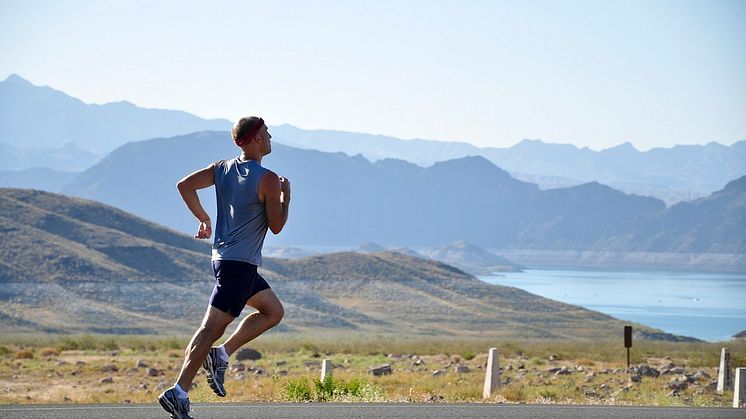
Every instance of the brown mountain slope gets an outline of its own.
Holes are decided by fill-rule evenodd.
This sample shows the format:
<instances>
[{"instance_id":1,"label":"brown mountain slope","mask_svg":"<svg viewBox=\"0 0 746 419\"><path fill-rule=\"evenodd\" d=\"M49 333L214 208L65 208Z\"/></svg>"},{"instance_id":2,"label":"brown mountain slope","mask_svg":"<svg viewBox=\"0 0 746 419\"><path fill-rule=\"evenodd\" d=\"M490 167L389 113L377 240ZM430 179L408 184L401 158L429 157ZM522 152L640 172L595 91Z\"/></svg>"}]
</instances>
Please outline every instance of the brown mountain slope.
<instances>
[{"instance_id":1,"label":"brown mountain slope","mask_svg":"<svg viewBox=\"0 0 746 419\"><path fill-rule=\"evenodd\" d=\"M0 328L2 332L34 331L179 334L191 332L202 317L212 284L208 245L102 204L32 190L0 189L0 230L4 237L0 244ZM449 265L395 253L338 253L292 260L266 258L262 272L286 306L286 314L279 331L363 333L406 335L505 337L514 338L604 338L618 335L623 323L606 315L536 296L518 289L487 284Z\"/></svg>"}]
</instances>

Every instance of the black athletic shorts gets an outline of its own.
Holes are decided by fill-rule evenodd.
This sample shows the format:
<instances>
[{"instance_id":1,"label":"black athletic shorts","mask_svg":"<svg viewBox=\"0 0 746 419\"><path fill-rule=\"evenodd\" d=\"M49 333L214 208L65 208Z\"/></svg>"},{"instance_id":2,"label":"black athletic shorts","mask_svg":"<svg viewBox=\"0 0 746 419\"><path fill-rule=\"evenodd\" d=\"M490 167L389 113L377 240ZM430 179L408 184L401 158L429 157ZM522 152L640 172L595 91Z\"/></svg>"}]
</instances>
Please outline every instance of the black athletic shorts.
<instances>
[{"instance_id":1,"label":"black athletic shorts","mask_svg":"<svg viewBox=\"0 0 746 419\"><path fill-rule=\"evenodd\" d=\"M214 272L216 280L209 302L213 306L224 312L229 313L235 317L238 317L249 299L254 295L263 290L271 288L268 284L257 272L257 266L246 262L230 260L217 260L212 262Z\"/></svg>"}]
</instances>

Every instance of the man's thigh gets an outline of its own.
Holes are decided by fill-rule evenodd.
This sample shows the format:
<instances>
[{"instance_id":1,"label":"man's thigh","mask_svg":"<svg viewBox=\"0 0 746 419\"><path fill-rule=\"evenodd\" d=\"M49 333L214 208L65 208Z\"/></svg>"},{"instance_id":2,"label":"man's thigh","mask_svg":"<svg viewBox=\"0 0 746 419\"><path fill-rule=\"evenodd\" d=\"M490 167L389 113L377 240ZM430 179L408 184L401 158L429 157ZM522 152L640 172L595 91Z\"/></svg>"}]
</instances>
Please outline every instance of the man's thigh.
<instances>
[{"instance_id":1,"label":"man's thigh","mask_svg":"<svg viewBox=\"0 0 746 419\"><path fill-rule=\"evenodd\" d=\"M283 310L282 304L281 303L271 288L267 288L254 295L248 300L246 304L262 313L277 312Z\"/></svg>"},{"instance_id":2,"label":"man's thigh","mask_svg":"<svg viewBox=\"0 0 746 419\"><path fill-rule=\"evenodd\" d=\"M231 314L223 311L209 304L202 322L202 327L212 330L218 330L224 328L236 318Z\"/></svg>"}]
</instances>

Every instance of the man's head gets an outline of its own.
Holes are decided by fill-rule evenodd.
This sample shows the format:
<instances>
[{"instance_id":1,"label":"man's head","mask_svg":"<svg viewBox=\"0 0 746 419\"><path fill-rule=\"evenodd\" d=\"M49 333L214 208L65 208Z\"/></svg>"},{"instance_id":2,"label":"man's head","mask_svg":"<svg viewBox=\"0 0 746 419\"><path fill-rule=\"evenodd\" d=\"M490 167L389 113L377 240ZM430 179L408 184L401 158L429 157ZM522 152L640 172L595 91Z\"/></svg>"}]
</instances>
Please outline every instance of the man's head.
<instances>
[{"instance_id":1,"label":"man's head","mask_svg":"<svg viewBox=\"0 0 746 419\"><path fill-rule=\"evenodd\" d=\"M254 116L249 116L239 119L232 129L231 133L234 143L243 149L246 147L257 147L263 156L271 152L270 135L262 118Z\"/></svg>"}]
</instances>

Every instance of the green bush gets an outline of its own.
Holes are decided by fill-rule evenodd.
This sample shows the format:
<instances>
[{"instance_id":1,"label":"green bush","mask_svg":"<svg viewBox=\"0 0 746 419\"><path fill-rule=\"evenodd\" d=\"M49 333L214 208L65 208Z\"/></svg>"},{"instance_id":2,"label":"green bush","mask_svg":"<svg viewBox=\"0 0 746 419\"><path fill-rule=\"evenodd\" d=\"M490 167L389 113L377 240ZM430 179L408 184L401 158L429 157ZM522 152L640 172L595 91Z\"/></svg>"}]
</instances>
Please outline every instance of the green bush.
<instances>
[{"instance_id":1,"label":"green bush","mask_svg":"<svg viewBox=\"0 0 746 419\"><path fill-rule=\"evenodd\" d=\"M8 354L12 352L11 351L8 347L4 345L0 345L0 356L3 356Z\"/></svg>"},{"instance_id":2,"label":"green bush","mask_svg":"<svg viewBox=\"0 0 746 419\"><path fill-rule=\"evenodd\" d=\"M300 402L305 401L310 401L312 398L311 388L310 387L307 378L301 377L297 379L289 379L285 387L287 398L292 401L296 401Z\"/></svg>"},{"instance_id":3,"label":"green bush","mask_svg":"<svg viewBox=\"0 0 746 419\"><path fill-rule=\"evenodd\" d=\"M333 399L335 392L335 384L337 385L341 384L340 380L335 383L335 381L331 375L327 375L323 381L316 379L313 380L315 388L316 398L319 401L327 401Z\"/></svg>"},{"instance_id":4,"label":"green bush","mask_svg":"<svg viewBox=\"0 0 746 419\"><path fill-rule=\"evenodd\" d=\"M476 357L476 353L472 351L467 351L463 353L462 352L461 357L465 360L471 360Z\"/></svg>"}]
</instances>

